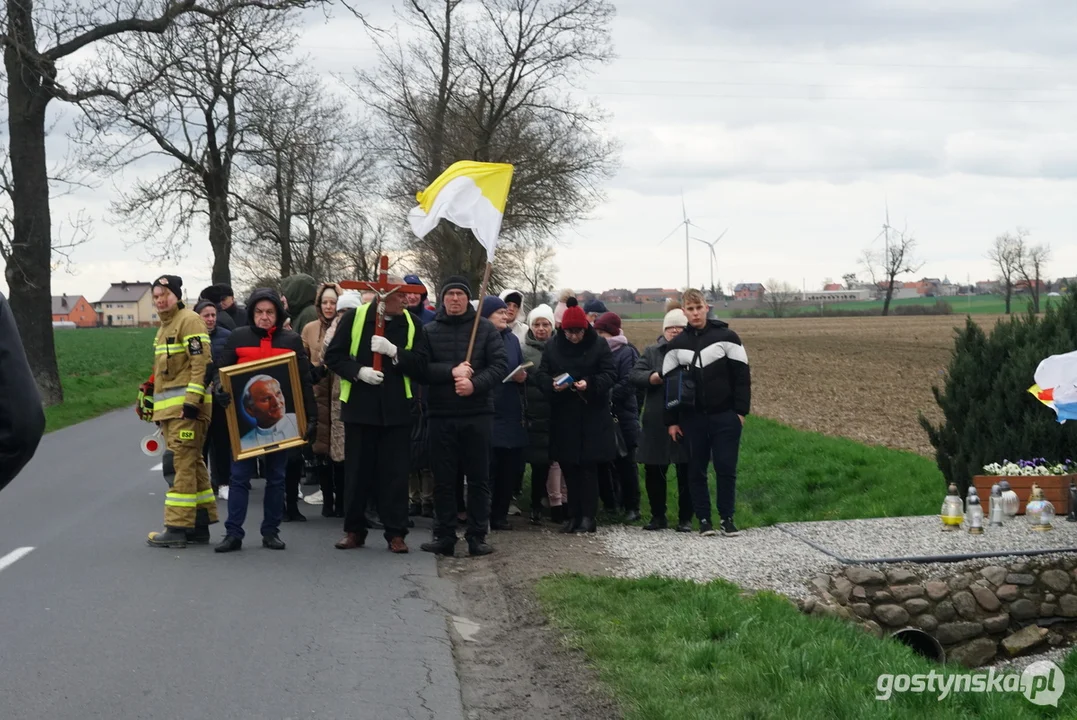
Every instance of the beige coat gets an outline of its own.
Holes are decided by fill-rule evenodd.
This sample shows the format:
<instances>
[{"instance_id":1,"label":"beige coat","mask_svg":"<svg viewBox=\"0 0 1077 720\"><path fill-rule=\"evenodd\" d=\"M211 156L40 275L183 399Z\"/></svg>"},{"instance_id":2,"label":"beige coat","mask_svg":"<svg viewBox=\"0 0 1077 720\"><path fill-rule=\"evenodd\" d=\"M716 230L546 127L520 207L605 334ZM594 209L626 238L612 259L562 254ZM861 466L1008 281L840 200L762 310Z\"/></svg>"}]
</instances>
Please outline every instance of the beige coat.
<instances>
[{"instance_id":1,"label":"beige coat","mask_svg":"<svg viewBox=\"0 0 1077 720\"><path fill-rule=\"evenodd\" d=\"M336 374L330 373L332 384L332 397L330 409L331 424L330 443L330 457L333 462L343 462L345 458L344 437L344 426L341 419L340 378ZM331 323L325 333L320 355L324 358L324 352L334 336L340 320L339 314Z\"/></svg>"},{"instance_id":2,"label":"beige coat","mask_svg":"<svg viewBox=\"0 0 1077 720\"><path fill-rule=\"evenodd\" d=\"M318 423L317 434L312 448L315 455L325 456L331 454L333 426L331 419L332 402L339 397L339 384L334 388L334 378L330 373L313 387L317 409ZM324 283L319 287L316 297L316 306L319 311L319 318L306 324L301 333L301 337L312 366L319 366L323 363L324 351L327 344L324 340L328 325L320 315L320 311L322 296L326 289L331 288L335 290L338 297L342 294L342 289L334 283Z\"/></svg>"}]
</instances>

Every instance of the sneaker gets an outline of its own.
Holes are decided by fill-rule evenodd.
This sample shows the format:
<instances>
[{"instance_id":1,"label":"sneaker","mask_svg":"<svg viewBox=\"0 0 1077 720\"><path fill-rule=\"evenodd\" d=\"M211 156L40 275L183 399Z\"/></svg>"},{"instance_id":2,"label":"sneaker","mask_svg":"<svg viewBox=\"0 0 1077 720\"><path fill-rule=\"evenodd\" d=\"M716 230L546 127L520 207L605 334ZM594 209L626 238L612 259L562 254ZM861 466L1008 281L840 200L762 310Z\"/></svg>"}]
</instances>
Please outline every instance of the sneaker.
<instances>
[{"instance_id":1,"label":"sneaker","mask_svg":"<svg viewBox=\"0 0 1077 720\"><path fill-rule=\"evenodd\" d=\"M643 529L649 531L657 531L666 529L668 526L666 516L653 516L651 520Z\"/></svg>"},{"instance_id":2,"label":"sneaker","mask_svg":"<svg viewBox=\"0 0 1077 720\"><path fill-rule=\"evenodd\" d=\"M324 503L324 499L322 491L318 490L312 494L304 497L304 501L308 504L317 506L318 505L322 505Z\"/></svg>"},{"instance_id":3,"label":"sneaker","mask_svg":"<svg viewBox=\"0 0 1077 720\"><path fill-rule=\"evenodd\" d=\"M709 537L714 536L717 534L712 525L712 521L705 519L700 521L700 535L705 537Z\"/></svg>"},{"instance_id":4,"label":"sneaker","mask_svg":"<svg viewBox=\"0 0 1077 720\"><path fill-rule=\"evenodd\" d=\"M508 510L508 515L513 516L521 516L522 513L518 506L514 503L511 503Z\"/></svg>"},{"instance_id":5,"label":"sneaker","mask_svg":"<svg viewBox=\"0 0 1077 720\"><path fill-rule=\"evenodd\" d=\"M221 500L227 501L229 497L229 485L221 485L218 490L218 498Z\"/></svg>"},{"instance_id":6,"label":"sneaker","mask_svg":"<svg viewBox=\"0 0 1077 720\"><path fill-rule=\"evenodd\" d=\"M720 525L721 532L723 536L738 536L740 532L735 525L732 518L723 518Z\"/></svg>"},{"instance_id":7,"label":"sneaker","mask_svg":"<svg viewBox=\"0 0 1077 720\"><path fill-rule=\"evenodd\" d=\"M691 521L686 521L678 524L675 528L676 532L683 533L690 533L693 529Z\"/></svg>"}]
</instances>

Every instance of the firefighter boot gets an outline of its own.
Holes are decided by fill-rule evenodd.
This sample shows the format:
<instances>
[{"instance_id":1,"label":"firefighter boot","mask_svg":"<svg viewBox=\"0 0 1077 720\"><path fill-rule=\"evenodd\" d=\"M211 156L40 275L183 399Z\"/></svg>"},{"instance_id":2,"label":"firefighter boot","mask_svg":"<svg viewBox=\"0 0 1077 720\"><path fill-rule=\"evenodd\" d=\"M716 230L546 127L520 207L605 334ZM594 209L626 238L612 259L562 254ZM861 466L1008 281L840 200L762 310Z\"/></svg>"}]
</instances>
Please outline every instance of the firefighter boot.
<instances>
[{"instance_id":1,"label":"firefighter boot","mask_svg":"<svg viewBox=\"0 0 1077 720\"><path fill-rule=\"evenodd\" d=\"M166 525L164 532L155 532L149 533L147 541L150 546L166 548L186 548L188 541L185 528L167 527Z\"/></svg>"},{"instance_id":2,"label":"firefighter boot","mask_svg":"<svg viewBox=\"0 0 1077 720\"><path fill-rule=\"evenodd\" d=\"M197 508L196 513L195 527L193 530L189 529L185 531L188 543L193 544L205 545L209 544L210 540L209 519L208 510L204 508Z\"/></svg>"}]
</instances>

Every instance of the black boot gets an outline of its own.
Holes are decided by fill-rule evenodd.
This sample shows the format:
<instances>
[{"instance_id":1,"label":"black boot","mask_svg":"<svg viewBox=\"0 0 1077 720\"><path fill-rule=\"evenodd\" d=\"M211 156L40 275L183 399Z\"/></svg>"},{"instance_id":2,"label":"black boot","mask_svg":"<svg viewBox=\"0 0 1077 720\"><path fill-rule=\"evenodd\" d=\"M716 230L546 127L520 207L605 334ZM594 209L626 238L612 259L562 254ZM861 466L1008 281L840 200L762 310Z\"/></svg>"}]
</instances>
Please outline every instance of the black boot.
<instances>
[{"instance_id":1,"label":"black boot","mask_svg":"<svg viewBox=\"0 0 1077 720\"><path fill-rule=\"evenodd\" d=\"M597 529L595 518L585 517L581 519L579 526L575 529L575 533L579 534L586 533L595 533Z\"/></svg>"},{"instance_id":2,"label":"black boot","mask_svg":"<svg viewBox=\"0 0 1077 720\"><path fill-rule=\"evenodd\" d=\"M147 543L151 546L165 548L185 548L188 542L185 528L167 527L167 525L162 533L161 531L149 533Z\"/></svg>"},{"instance_id":3,"label":"black boot","mask_svg":"<svg viewBox=\"0 0 1077 720\"><path fill-rule=\"evenodd\" d=\"M218 553L224 553L237 551L241 549L242 545L242 540L236 536L227 535L213 550Z\"/></svg>"},{"instance_id":4,"label":"black boot","mask_svg":"<svg viewBox=\"0 0 1077 720\"><path fill-rule=\"evenodd\" d=\"M188 543L204 545L209 544L210 540L209 521L208 509L203 508L198 508L196 512L195 529L186 531Z\"/></svg>"},{"instance_id":5,"label":"black boot","mask_svg":"<svg viewBox=\"0 0 1077 720\"><path fill-rule=\"evenodd\" d=\"M648 524L643 528L644 530L653 531L663 530L668 528L668 522L666 516L653 516Z\"/></svg>"},{"instance_id":6,"label":"black boot","mask_svg":"<svg viewBox=\"0 0 1077 720\"><path fill-rule=\"evenodd\" d=\"M444 537L435 539L433 541L421 544L420 549L423 551L450 557L454 556L455 552L455 546L457 541L455 537Z\"/></svg>"},{"instance_id":7,"label":"black boot","mask_svg":"<svg viewBox=\"0 0 1077 720\"><path fill-rule=\"evenodd\" d=\"M627 510L626 512L624 521L627 523L633 523L638 521L642 518L638 510Z\"/></svg>"},{"instance_id":8,"label":"black boot","mask_svg":"<svg viewBox=\"0 0 1077 720\"><path fill-rule=\"evenodd\" d=\"M552 523L559 524L563 523L565 519L564 514L564 505L550 506L550 519Z\"/></svg>"},{"instance_id":9,"label":"black boot","mask_svg":"<svg viewBox=\"0 0 1077 720\"><path fill-rule=\"evenodd\" d=\"M284 522L304 522L308 519L299 511L297 504L292 504L290 503L285 512L283 518Z\"/></svg>"},{"instance_id":10,"label":"black boot","mask_svg":"<svg viewBox=\"0 0 1077 720\"><path fill-rule=\"evenodd\" d=\"M467 539L470 556L481 556L490 554L495 550L485 542L485 538L476 536L472 536Z\"/></svg>"},{"instance_id":11,"label":"black boot","mask_svg":"<svg viewBox=\"0 0 1077 720\"><path fill-rule=\"evenodd\" d=\"M542 512L538 509L531 509L529 516L529 521L531 525L535 525L537 526L542 524Z\"/></svg>"},{"instance_id":12,"label":"black boot","mask_svg":"<svg viewBox=\"0 0 1077 720\"><path fill-rule=\"evenodd\" d=\"M562 525L559 531L560 533L567 534L574 533L579 526L579 524L575 517L568 517Z\"/></svg>"}]
</instances>

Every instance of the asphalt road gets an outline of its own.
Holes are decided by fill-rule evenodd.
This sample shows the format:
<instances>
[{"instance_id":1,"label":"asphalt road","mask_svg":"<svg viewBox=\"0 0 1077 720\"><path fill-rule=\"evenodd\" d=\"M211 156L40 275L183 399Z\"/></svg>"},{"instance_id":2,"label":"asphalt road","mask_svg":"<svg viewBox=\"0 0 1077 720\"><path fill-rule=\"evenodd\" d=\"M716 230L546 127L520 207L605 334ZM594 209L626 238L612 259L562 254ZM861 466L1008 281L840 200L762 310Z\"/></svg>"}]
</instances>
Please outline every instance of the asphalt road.
<instances>
[{"instance_id":1,"label":"asphalt road","mask_svg":"<svg viewBox=\"0 0 1077 720\"><path fill-rule=\"evenodd\" d=\"M218 556L209 545L171 551L146 546L145 534L161 527L165 485L155 459L141 454L138 442L149 427L126 410L46 436L32 464L0 495L0 716L3 720L269 718L379 718L463 718L445 612L438 605L450 590L437 575L433 556L417 551L430 532L419 528L408 540L414 551L402 557L390 554L378 531L370 535L367 549L345 551L333 549L342 521L322 519L318 507L302 506L310 521L282 525L286 551L269 551L260 546L261 482L256 479L246 526L248 532L242 552ZM223 534L224 502L220 502L221 523L213 526L214 543ZM34 548L13 562L13 550Z\"/></svg>"}]
</instances>

